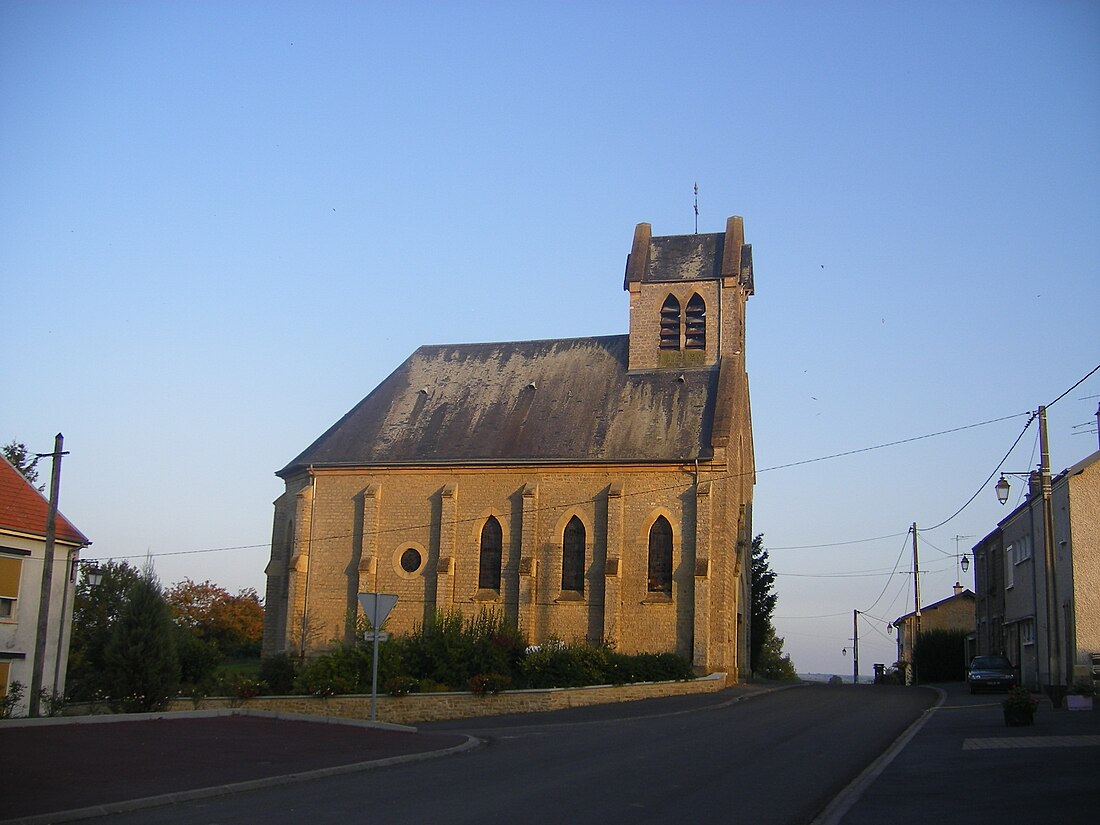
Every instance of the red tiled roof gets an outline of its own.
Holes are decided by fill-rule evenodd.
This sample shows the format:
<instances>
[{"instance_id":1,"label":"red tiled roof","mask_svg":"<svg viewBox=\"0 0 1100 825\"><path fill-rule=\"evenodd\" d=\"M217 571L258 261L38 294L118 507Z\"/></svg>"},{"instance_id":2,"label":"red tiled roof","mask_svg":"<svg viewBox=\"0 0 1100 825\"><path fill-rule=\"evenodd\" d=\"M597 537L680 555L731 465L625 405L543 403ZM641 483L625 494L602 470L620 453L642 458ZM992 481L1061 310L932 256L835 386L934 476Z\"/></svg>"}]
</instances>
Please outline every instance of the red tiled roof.
<instances>
[{"instance_id":1,"label":"red tiled roof","mask_svg":"<svg viewBox=\"0 0 1100 825\"><path fill-rule=\"evenodd\" d=\"M9 531L45 537L49 506L48 500L26 480L20 472L4 457L0 455L0 532ZM55 527L55 533L57 540L86 546L92 542L58 512Z\"/></svg>"}]
</instances>

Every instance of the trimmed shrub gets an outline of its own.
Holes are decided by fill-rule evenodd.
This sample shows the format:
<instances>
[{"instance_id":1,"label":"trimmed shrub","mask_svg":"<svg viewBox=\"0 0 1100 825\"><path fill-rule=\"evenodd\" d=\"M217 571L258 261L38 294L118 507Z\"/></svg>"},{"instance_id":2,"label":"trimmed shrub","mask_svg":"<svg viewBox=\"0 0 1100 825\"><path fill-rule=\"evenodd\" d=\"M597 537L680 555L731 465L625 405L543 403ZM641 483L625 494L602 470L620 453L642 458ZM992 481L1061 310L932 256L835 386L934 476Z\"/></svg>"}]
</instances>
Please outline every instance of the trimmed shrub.
<instances>
[{"instance_id":1,"label":"trimmed shrub","mask_svg":"<svg viewBox=\"0 0 1100 825\"><path fill-rule=\"evenodd\" d=\"M260 666L260 679L267 684L271 693L275 695L284 695L292 693L297 669L294 661L286 652L262 659Z\"/></svg>"}]
</instances>

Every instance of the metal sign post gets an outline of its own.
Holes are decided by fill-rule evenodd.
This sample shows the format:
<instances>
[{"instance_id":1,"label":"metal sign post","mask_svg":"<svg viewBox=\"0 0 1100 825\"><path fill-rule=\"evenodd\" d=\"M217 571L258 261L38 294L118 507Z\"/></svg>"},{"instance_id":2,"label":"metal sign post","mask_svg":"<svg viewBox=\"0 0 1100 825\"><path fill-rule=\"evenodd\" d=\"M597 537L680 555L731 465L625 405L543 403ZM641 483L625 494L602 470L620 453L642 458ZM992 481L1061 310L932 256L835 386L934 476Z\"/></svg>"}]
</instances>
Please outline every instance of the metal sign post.
<instances>
[{"instance_id":1,"label":"metal sign post","mask_svg":"<svg viewBox=\"0 0 1100 825\"><path fill-rule=\"evenodd\" d=\"M379 652L378 648L379 641L383 641L389 636L380 631L380 627L396 604L398 599L397 594L371 593L358 593L358 599L365 614L371 622L373 645L371 708L370 720L376 721L376 708Z\"/></svg>"}]
</instances>

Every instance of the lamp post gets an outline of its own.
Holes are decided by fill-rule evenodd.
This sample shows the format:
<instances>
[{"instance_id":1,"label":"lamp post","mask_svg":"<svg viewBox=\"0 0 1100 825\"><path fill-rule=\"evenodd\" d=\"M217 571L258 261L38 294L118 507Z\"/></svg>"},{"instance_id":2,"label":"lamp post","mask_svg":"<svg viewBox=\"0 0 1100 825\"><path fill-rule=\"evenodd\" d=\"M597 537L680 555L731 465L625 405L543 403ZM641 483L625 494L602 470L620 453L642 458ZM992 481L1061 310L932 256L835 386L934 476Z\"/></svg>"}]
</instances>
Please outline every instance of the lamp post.
<instances>
[{"instance_id":1,"label":"lamp post","mask_svg":"<svg viewBox=\"0 0 1100 825\"><path fill-rule=\"evenodd\" d=\"M1046 414L1046 406L1040 406L1036 414L1039 420L1040 452L1040 463L1038 472L1042 513L1045 575L1046 631L1048 670L1045 687L1054 707L1060 707L1064 688L1060 660L1060 637L1058 620L1056 575L1053 532L1053 518L1051 497L1052 489ZM999 502L1004 505L1009 498L1010 485L1005 475L1025 475L1024 473L1003 473L995 486L995 491Z\"/></svg>"}]
</instances>

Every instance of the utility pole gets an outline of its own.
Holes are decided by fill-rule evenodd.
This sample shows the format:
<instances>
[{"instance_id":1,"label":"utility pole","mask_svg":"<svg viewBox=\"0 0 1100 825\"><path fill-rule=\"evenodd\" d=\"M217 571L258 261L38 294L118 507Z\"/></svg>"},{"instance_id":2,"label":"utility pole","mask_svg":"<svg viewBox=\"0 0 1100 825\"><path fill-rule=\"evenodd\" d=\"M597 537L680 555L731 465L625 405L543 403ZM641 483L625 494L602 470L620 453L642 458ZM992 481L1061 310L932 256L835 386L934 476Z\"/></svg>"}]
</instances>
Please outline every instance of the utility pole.
<instances>
[{"instance_id":1,"label":"utility pole","mask_svg":"<svg viewBox=\"0 0 1100 825\"><path fill-rule=\"evenodd\" d=\"M915 664L915 649L921 630L920 589L919 577L918 532L917 524L915 521L912 525L912 532L913 542L912 546L913 556L914 594L914 628L912 642L912 653L914 661L911 665L915 680L916 671Z\"/></svg>"},{"instance_id":2,"label":"utility pole","mask_svg":"<svg viewBox=\"0 0 1100 825\"><path fill-rule=\"evenodd\" d=\"M1061 707L1061 692L1057 688L1063 684L1060 663L1060 639L1058 615L1059 609L1056 579L1052 505L1052 486L1047 428L1046 407L1041 405L1038 410L1040 445L1040 478L1044 539L1047 628L1048 677L1047 690L1055 707Z\"/></svg>"},{"instance_id":3,"label":"utility pole","mask_svg":"<svg viewBox=\"0 0 1100 825\"><path fill-rule=\"evenodd\" d=\"M858 625L857 620L859 611L854 609L853 612L853 684L858 684L859 680L859 657L858 634Z\"/></svg>"},{"instance_id":4,"label":"utility pole","mask_svg":"<svg viewBox=\"0 0 1100 825\"><path fill-rule=\"evenodd\" d=\"M39 716L40 697L44 670L52 588L54 553L62 455L66 454L63 450L63 435L59 432L55 438L54 450L52 454L44 454L40 456L52 455L53 459L42 574L35 647L29 701L29 717Z\"/></svg>"}]
</instances>

